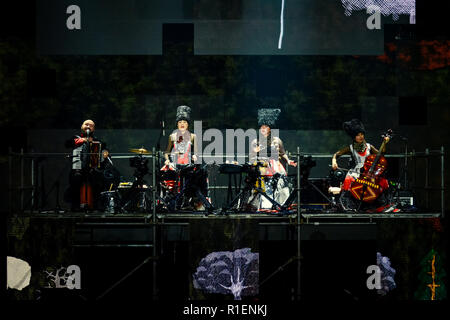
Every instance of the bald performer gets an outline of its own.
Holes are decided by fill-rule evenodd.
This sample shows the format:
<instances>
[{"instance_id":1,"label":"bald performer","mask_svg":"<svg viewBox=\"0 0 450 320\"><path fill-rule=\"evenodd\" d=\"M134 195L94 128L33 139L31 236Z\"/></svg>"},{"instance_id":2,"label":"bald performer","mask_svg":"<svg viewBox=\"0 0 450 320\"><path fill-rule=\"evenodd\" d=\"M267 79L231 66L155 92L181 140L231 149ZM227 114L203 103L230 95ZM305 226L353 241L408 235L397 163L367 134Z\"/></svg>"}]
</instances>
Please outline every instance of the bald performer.
<instances>
[{"instance_id":1,"label":"bald performer","mask_svg":"<svg viewBox=\"0 0 450 320\"><path fill-rule=\"evenodd\" d=\"M93 120L88 119L83 122L81 126L81 133L73 136L65 142L66 147L72 149L72 168L69 179L70 183L70 199L72 211L79 211L84 209L80 207L80 193L82 198L85 193L80 191L84 184L90 184L93 193L88 196L93 197L92 205L87 209L93 210L97 210L98 198L103 186L102 171L106 163L112 163L109 157L109 153L106 148L106 144L95 137L95 124ZM93 145L98 147L101 154L98 165L93 166L89 155L93 149Z\"/></svg>"}]
</instances>

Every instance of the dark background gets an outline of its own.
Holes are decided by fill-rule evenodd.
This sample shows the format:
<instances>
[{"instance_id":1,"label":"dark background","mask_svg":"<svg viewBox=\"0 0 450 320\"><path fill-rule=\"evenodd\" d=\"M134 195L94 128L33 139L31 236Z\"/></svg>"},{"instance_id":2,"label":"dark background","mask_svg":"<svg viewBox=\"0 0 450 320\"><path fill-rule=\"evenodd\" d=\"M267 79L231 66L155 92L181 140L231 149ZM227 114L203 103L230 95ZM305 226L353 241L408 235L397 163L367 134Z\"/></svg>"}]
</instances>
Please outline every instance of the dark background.
<instances>
[{"instance_id":1,"label":"dark background","mask_svg":"<svg viewBox=\"0 0 450 320\"><path fill-rule=\"evenodd\" d=\"M166 23L161 25L162 55L45 55L37 51L35 2L13 2L2 11L0 30L0 128L3 142L0 147L0 166L4 180L2 210L6 210L6 186L8 151L67 152L61 145L66 136L76 132L85 119L94 118L100 134L111 137L112 152L126 152L130 148L156 145L162 119L174 125L176 107L181 104L191 105L193 111L192 118L203 121L204 128L256 128L258 107L280 107L282 112L278 127L288 150L295 151L297 145L307 152L330 154L350 142L342 130L342 122L355 117L362 119L367 129L367 140L378 146L380 133L388 127L408 139L408 148L420 151L450 148L448 129L450 119L449 82L449 43L446 11L440 8L439 2L416 1L416 25L403 24L407 19L391 25L390 18L383 19L383 51L373 55L324 52L319 55L281 54L235 55L195 55L195 23ZM397 255L391 258L394 265L415 265L435 240L420 242L425 246L406 257L398 254L407 251L426 236L429 229L425 226L421 238L409 229L411 236L404 236L394 249L385 249ZM63 159L43 160L53 175L49 178L48 187L64 171ZM404 152L404 141L394 138L389 145L389 153ZM439 161L432 164L431 184L440 185ZM397 230L388 228L381 249L389 248L390 240L397 238ZM291 256L288 244L273 264L277 266ZM260 248L272 257L281 251L264 242ZM439 195L432 194L430 207L439 210ZM313 175L320 178L328 173L324 163ZM410 299L413 287L399 294L400 299ZM124 270L139 262L141 257L130 253L134 258ZM327 246L328 258L335 260L337 253ZM419 163L417 171L423 174L424 164ZM313 252L324 248L319 241ZM221 11L220 2L212 10ZM352 256L348 249L343 257ZM448 169L444 179L448 185ZM282 296L287 298L290 293L285 291ZM356 250L364 251L361 243ZM423 177L418 179L417 184L423 183ZM270 273L272 265L264 272Z\"/></svg>"},{"instance_id":2,"label":"dark background","mask_svg":"<svg viewBox=\"0 0 450 320\"><path fill-rule=\"evenodd\" d=\"M35 3L31 1L19 8L19 3L3 11L1 34L1 103L0 124L2 135L9 138L0 146L2 174L7 175L7 150L30 152L67 153L62 142L76 132L85 118L96 120L98 135L107 143L112 153L128 152L130 148L166 146L166 136L158 141L162 120L166 122L167 134L174 126L176 107L182 103L192 107L192 119L203 121L203 129L256 128L258 107L279 107L282 111L278 125L287 150L294 153L299 146L302 152L331 154L349 143L349 139L342 130L342 122L354 118L360 118L365 124L367 141L379 147L381 133L391 127L397 135L388 146L388 153L404 153L406 148L420 152L450 147L447 127L450 119L448 88L449 76L448 37L442 12L430 3L416 2L416 25L410 25L407 16L400 16L398 22L383 16L382 30L372 31L382 35L380 50L373 54L353 52L345 55L332 46L320 55L282 52L253 55L239 53L207 55L196 55L197 23L217 23L259 18L268 23L274 19L271 8L259 1L216 2L208 7L201 1L179 1L172 11L164 5L152 14L148 13L152 6L138 1L134 2L135 11L122 13L129 19L158 22L161 26L161 54L138 55L118 38L113 44L129 51L129 55L117 55L110 51L103 55L81 49L80 54L50 55L39 51L39 44L45 39L56 45L72 43L71 38L58 40L50 33L38 32L45 25L57 30L52 19L42 21L37 18L35 7L42 8L53 1ZM370 43L374 40L365 25L366 13L355 10L349 18L352 22L340 32L349 51L360 48L360 42L353 32L363 32ZM45 172L45 184L48 191L56 180L60 181L61 194L67 185L67 174L63 173L68 160L56 157L44 159L40 162ZM85 8L86 14L100 13L93 26L101 23L103 17L117 23L126 2L114 1L109 6L110 10L102 10L100 5ZM319 1L313 7L310 16L325 16L320 7L339 13L339 19L347 18L339 2ZM408 178L421 188L424 184L425 163L419 159L416 168L409 167ZM440 186L439 158L432 158L430 166L430 186ZM436 192L427 203L423 190L416 190L422 205L439 211L440 201ZM321 159L311 173L312 177L321 178L328 174L329 159ZM402 162L396 159L391 161L389 174L395 179L402 175ZM118 165L125 181L132 179L132 170L126 161L118 160ZM309 28L301 28L302 34L324 34L312 21ZM297 10L290 0L286 2L286 15L293 19ZM323 26L333 30L335 18ZM286 27L285 36L298 34ZM96 35L97 43L105 43L101 35ZM88 24L81 32L96 29ZM48 6L47 15L56 7ZM125 29L134 30L131 23ZM71 47L80 48L75 41ZM407 143L399 137L408 137ZM444 181L450 181L448 172ZM306 6L311 2L300 2Z\"/></svg>"}]
</instances>

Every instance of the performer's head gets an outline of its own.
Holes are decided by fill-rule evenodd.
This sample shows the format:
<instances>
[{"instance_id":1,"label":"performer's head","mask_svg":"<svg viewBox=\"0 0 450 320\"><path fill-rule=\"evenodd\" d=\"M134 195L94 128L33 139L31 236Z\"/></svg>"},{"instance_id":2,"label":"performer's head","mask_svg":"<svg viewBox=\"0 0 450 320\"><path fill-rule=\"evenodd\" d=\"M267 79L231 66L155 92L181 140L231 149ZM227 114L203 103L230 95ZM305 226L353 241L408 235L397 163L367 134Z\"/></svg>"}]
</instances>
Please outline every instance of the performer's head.
<instances>
[{"instance_id":1,"label":"performer's head","mask_svg":"<svg viewBox=\"0 0 450 320\"><path fill-rule=\"evenodd\" d=\"M182 132L186 131L187 130L188 130L189 125L188 121L184 120L179 120L177 123L177 129L181 131Z\"/></svg>"},{"instance_id":2,"label":"performer's head","mask_svg":"<svg viewBox=\"0 0 450 320\"><path fill-rule=\"evenodd\" d=\"M269 136L269 135L271 131L271 130L270 126L266 125L261 125L260 127L260 131L261 135L265 137Z\"/></svg>"},{"instance_id":3,"label":"performer's head","mask_svg":"<svg viewBox=\"0 0 450 320\"><path fill-rule=\"evenodd\" d=\"M354 141L357 143L361 143L365 141L365 137L364 133L361 132L359 133L354 137Z\"/></svg>"},{"instance_id":4,"label":"performer's head","mask_svg":"<svg viewBox=\"0 0 450 320\"><path fill-rule=\"evenodd\" d=\"M89 120L89 119L84 121L81 127L82 132L85 133L86 133L86 130L89 129L91 133L95 131L95 124L93 120Z\"/></svg>"},{"instance_id":5,"label":"performer's head","mask_svg":"<svg viewBox=\"0 0 450 320\"><path fill-rule=\"evenodd\" d=\"M189 106L183 105L182 106L178 106L177 110L176 119L178 131L179 130L183 132L187 130L188 130L190 119L191 108Z\"/></svg>"},{"instance_id":6,"label":"performer's head","mask_svg":"<svg viewBox=\"0 0 450 320\"><path fill-rule=\"evenodd\" d=\"M354 142L359 143L361 143L365 141L365 128L363 124L360 120L356 119L351 120L343 123L343 128L346 133L352 138Z\"/></svg>"}]
</instances>

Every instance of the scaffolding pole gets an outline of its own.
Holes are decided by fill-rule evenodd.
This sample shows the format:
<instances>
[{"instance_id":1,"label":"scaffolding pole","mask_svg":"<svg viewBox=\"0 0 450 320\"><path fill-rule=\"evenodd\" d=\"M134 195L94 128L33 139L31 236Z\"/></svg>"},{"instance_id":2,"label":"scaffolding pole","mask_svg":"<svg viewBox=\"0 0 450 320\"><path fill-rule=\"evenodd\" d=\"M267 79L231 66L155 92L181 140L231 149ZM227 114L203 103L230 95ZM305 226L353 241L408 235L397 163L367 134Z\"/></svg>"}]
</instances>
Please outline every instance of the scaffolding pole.
<instances>
[{"instance_id":1,"label":"scaffolding pole","mask_svg":"<svg viewBox=\"0 0 450 320\"><path fill-rule=\"evenodd\" d=\"M441 217L444 218L445 216L445 186L444 167L444 146L441 146Z\"/></svg>"},{"instance_id":2,"label":"scaffolding pole","mask_svg":"<svg viewBox=\"0 0 450 320\"><path fill-rule=\"evenodd\" d=\"M152 272L153 276L152 287L152 295L153 300L157 300L157 287L156 283L157 277L156 278L157 268L157 263L156 258L158 250L157 245L157 238L156 231L157 233L156 199L156 161L155 157L156 153L154 146L152 149L152 167L153 171L152 178L152 207L153 241L152 252L154 260L152 265L153 269Z\"/></svg>"},{"instance_id":3,"label":"scaffolding pole","mask_svg":"<svg viewBox=\"0 0 450 320\"><path fill-rule=\"evenodd\" d=\"M301 298L301 258L300 260L301 254L301 184L300 159L300 149L301 148L297 147L297 300L299 301Z\"/></svg>"}]
</instances>

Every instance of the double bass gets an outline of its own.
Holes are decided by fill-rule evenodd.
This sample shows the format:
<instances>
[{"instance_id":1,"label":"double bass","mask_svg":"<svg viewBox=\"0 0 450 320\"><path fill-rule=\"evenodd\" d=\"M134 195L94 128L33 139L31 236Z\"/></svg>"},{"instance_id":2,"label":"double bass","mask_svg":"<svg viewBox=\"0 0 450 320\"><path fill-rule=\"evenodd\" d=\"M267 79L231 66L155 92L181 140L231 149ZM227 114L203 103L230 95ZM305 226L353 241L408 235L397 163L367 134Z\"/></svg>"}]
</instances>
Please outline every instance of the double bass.
<instances>
[{"instance_id":1,"label":"double bass","mask_svg":"<svg viewBox=\"0 0 450 320\"><path fill-rule=\"evenodd\" d=\"M370 155L365 159L363 170L358 179L353 182L350 187L350 191L353 197L358 200L363 202L370 203L374 202L382 193L386 189L379 183L387 167L387 160L382 154L381 150L383 150L387 142L384 138L391 138L392 134L392 130L390 128L383 136L383 141L377 154Z\"/></svg>"}]
</instances>

